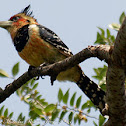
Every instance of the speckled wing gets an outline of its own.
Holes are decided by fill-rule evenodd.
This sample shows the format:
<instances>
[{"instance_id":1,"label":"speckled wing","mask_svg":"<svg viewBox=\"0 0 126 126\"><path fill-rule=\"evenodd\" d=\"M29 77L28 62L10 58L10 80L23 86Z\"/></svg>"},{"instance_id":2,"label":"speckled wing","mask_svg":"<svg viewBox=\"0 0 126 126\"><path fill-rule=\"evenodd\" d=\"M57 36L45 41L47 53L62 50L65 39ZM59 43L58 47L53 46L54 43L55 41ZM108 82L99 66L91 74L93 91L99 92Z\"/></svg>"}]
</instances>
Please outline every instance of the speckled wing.
<instances>
[{"instance_id":1,"label":"speckled wing","mask_svg":"<svg viewBox=\"0 0 126 126\"><path fill-rule=\"evenodd\" d=\"M47 28L41 25L38 25L39 29L39 31L41 38L52 45L56 48L57 48L59 52L68 57L69 56L73 55L71 51L62 41L54 32Z\"/></svg>"}]
</instances>

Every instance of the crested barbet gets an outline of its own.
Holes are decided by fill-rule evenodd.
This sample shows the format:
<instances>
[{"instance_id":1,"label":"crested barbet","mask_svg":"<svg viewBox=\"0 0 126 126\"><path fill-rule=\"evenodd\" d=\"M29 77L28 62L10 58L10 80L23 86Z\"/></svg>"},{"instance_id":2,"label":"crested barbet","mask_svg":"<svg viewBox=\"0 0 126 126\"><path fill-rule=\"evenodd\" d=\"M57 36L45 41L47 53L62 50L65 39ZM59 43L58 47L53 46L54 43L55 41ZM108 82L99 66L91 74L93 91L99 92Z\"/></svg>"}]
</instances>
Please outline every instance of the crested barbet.
<instances>
[{"instance_id":1,"label":"crested barbet","mask_svg":"<svg viewBox=\"0 0 126 126\"><path fill-rule=\"evenodd\" d=\"M54 32L44 26L39 24L36 19L32 16L32 12L30 10L30 5L29 5L19 13L13 16L7 21L1 21L0 23L0 27L1 27L7 30L10 34L14 45L20 57L26 61L30 66L37 67L44 63L51 64L62 60L73 55L71 51L62 41ZM78 86L88 97L93 103L94 105L102 111L105 106L105 100L104 102L105 93L99 86L92 81L84 74L79 65L77 65L60 73L59 73L56 78L59 81L68 81L75 82Z\"/></svg>"}]
</instances>

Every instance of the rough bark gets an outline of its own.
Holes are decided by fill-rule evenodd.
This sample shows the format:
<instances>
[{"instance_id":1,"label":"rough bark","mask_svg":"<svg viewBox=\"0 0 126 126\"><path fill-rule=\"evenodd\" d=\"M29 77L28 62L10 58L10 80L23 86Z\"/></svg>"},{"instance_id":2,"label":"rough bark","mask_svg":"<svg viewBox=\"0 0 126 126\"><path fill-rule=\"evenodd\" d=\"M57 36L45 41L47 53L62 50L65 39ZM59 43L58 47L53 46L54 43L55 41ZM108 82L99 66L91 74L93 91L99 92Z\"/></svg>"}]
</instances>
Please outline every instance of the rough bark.
<instances>
[{"instance_id":1,"label":"rough bark","mask_svg":"<svg viewBox=\"0 0 126 126\"><path fill-rule=\"evenodd\" d=\"M106 101L109 107L108 111L109 117L109 119L105 125L106 126L126 126L126 100L125 89L126 65L126 17L117 35L113 49L110 55L111 58L109 59L108 66L107 77L106 81L107 85L106 84L107 89L106 93L107 91Z\"/></svg>"}]
</instances>

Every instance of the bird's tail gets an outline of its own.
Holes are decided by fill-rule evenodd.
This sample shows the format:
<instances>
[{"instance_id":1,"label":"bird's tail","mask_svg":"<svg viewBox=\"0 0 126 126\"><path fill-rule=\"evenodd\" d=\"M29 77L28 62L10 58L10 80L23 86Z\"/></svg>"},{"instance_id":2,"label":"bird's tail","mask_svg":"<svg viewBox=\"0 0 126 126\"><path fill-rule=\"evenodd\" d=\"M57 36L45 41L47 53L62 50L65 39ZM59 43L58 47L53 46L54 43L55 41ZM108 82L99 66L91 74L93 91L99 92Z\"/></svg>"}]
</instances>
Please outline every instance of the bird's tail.
<instances>
[{"instance_id":1,"label":"bird's tail","mask_svg":"<svg viewBox=\"0 0 126 126\"><path fill-rule=\"evenodd\" d=\"M99 88L97 84L90 80L87 76L82 73L80 79L77 83L77 84L80 88L88 97L93 103L96 107L100 109L101 113L102 111L105 107L105 100L104 102L105 97L105 93L100 87Z\"/></svg>"}]
</instances>

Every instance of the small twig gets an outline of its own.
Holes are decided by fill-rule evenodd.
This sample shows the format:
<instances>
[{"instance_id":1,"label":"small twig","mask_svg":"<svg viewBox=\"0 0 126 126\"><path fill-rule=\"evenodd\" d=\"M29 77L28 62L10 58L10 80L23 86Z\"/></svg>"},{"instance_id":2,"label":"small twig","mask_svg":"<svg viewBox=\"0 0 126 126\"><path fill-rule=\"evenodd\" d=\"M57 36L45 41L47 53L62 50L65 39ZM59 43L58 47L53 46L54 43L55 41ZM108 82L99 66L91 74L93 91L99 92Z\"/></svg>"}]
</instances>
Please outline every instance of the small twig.
<instances>
[{"instance_id":1,"label":"small twig","mask_svg":"<svg viewBox=\"0 0 126 126\"><path fill-rule=\"evenodd\" d=\"M70 126L72 126L69 122L64 119L62 119L63 122ZM58 118L59 118L59 117L58 116Z\"/></svg>"},{"instance_id":2,"label":"small twig","mask_svg":"<svg viewBox=\"0 0 126 126\"><path fill-rule=\"evenodd\" d=\"M81 111L82 114L86 116L94 119L99 120L99 119L95 117ZM78 112L79 114L80 110L75 108L70 108L67 106L66 108L72 111L73 112ZM59 104L57 104L58 106L62 108L63 107Z\"/></svg>"}]
</instances>

